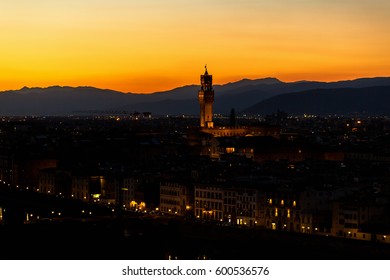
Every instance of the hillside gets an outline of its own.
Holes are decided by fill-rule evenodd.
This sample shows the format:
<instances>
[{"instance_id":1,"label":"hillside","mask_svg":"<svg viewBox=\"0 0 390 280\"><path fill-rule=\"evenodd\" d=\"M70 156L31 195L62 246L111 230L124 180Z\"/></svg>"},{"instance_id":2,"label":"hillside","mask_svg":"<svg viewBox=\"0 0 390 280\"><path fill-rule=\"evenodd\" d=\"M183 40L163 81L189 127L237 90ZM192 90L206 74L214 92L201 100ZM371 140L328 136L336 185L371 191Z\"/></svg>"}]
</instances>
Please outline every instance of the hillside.
<instances>
[{"instance_id":1,"label":"hillside","mask_svg":"<svg viewBox=\"0 0 390 280\"><path fill-rule=\"evenodd\" d=\"M13 90L0 92L0 115L4 116L45 115L63 115L86 114L93 112L100 114L116 111L121 112L150 112L154 115L199 115L199 105L197 99L197 95L200 85L187 85L167 91L145 94L126 93L105 89L100 89L92 87L70 87L54 86L46 88L29 88L25 87L19 90ZM260 114L269 113L277 109L285 110L292 113L299 113L304 112L309 113L342 112L366 109L354 106L355 98L348 100L328 96L326 100L315 93L333 89L339 90L330 92L342 93L341 89L345 89L352 94L353 89L385 86L390 86L390 77L366 78L347 81L331 82L302 81L294 82L284 82L272 77L252 80L246 79L221 85L214 85L215 97L213 112L227 116L233 107L237 112L256 113ZM369 94L362 95L362 91L358 91L360 95L360 103L371 106L369 112L387 112L383 92L377 105ZM342 102L339 104L321 104L329 99L333 103ZM303 96L307 96L305 100L294 99ZM378 94L379 88L371 94ZM293 93L304 92L298 95Z\"/></svg>"},{"instance_id":2,"label":"hillside","mask_svg":"<svg viewBox=\"0 0 390 280\"><path fill-rule=\"evenodd\" d=\"M390 86L378 86L374 87L352 88L318 89L294 93L282 94L262 101L242 111L243 113L264 115L273 113L279 110L291 114L300 115L304 114L325 115L331 114L346 115L351 115L355 114L362 115L379 115L390 114Z\"/></svg>"}]
</instances>

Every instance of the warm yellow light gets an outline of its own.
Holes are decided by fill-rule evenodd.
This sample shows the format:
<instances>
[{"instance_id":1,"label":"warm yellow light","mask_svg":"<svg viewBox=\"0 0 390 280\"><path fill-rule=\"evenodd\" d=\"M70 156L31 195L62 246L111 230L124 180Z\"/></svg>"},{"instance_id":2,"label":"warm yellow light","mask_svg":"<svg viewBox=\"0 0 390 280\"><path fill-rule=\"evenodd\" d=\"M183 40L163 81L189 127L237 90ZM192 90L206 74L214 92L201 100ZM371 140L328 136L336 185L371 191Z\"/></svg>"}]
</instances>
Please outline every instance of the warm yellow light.
<instances>
[{"instance_id":1,"label":"warm yellow light","mask_svg":"<svg viewBox=\"0 0 390 280\"><path fill-rule=\"evenodd\" d=\"M144 209L146 207L146 203L144 202L140 202L139 207L139 209Z\"/></svg>"},{"instance_id":2,"label":"warm yellow light","mask_svg":"<svg viewBox=\"0 0 390 280\"><path fill-rule=\"evenodd\" d=\"M137 206L137 202L133 200L133 201L130 202L130 207L136 207Z\"/></svg>"},{"instance_id":3,"label":"warm yellow light","mask_svg":"<svg viewBox=\"0 0 390 280\"><path fill-rule=\"evenodd\" d=\"M226 149L226 153L231 154L229 153L234 153L235 149L234 147L227 147Z\"/></svg>"}]
</instances>

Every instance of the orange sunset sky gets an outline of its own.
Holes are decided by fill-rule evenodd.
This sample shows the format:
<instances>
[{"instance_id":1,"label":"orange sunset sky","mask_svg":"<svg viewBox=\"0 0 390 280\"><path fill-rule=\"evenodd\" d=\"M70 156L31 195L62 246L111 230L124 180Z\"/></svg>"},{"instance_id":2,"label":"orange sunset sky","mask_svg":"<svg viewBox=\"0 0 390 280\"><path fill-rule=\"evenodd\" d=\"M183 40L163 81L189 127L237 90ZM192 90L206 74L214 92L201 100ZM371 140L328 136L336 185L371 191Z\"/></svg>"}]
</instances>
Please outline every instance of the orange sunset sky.
<instances>
[{"instance_id":1,"label":"orange sunset sky","mask_svg":"<svg viewBox=\"0 0 390 280\"><path fill-rule=\"evenodd\" d=\"M216 84L223 84L245 78L275 77L283 81L311 80L328 81L343 80L364 77L390 76L390 1L385 0L169 0L4 0L0 4L0 90L19 89L24 86L33 87L44 87L53 85L70 86L92 86L117 90L124 92L145 93L166 90L189 84L199 84L199 75L203 73L205 63Z\"/></svg>"}]
</instances>

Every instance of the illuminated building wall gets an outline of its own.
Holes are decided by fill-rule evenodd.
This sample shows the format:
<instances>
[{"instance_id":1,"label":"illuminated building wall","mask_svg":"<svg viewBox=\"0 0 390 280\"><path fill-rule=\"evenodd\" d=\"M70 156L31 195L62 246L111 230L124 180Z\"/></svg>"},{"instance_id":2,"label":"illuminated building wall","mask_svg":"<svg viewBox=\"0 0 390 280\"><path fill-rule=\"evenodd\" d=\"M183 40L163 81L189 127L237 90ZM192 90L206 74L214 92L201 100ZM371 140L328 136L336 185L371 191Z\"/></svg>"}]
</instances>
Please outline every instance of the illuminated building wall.
<instances>
[{"instance_id":1,"label":"illuminated building wall","mask_svg":"<svg viewBox=\"0 0 390 280\"><path fill-rule=\"evenodd\" d=\"M88 176L79 176L73 175L71 178L71 197L77 199L82 200L86 200L90 198L90 189L89 191L90 177Z\"/></svg>"},{"instance_id":2,"label":"illuminated building wall","mask_svg":"<svg viewBox=\"0 0 390 280\"><path fill-rule=\"evenodd\" d=\"M48 194L54 195L55 193L56 174L56 170L52 168L47 168L49 169L44 169L39 171L38 187L37 187L36 191L37 191Z\"/></svg>"},{"instance_id":3,"label":"illuminated building wall","mask_svg":"<svg viewBox=\"0 0 390 280\"><path fill-rule=\"evenodd\" d=\"M229 127L223 126L221 127L217 126L210 128L204 128L200 131L213 135L215 137L228 137L239 136L243 137L248 136L270 136L279 139L280 135L280 126L247 126Z\"/></svg>"},{"instance_id":4,"label":"illuminated building wall","mask_svg":"<svg viewBox=\"0 0 390 280\"><path fill-rule=\"evenodd\" d=\"M120 200L119 193L119 192L121 185L119 180L115 178L108 178L104 177L103 181L105 181L102 185L102 194L100 198L100 199L103 203L110 204L118 204L118 205L122 204L123 205Z\"/></svg>"},{"instance_id":5,"label":"illuminated building wall","mask_svg":"<svg viewBox=\"0 0 390 280\"><path fill-rule=\"evenodd\" d=\"M260 222L265 228L275 230L297 232L301 232L301 214L300 203L297 199L297 196L292 193L288 191L284 192L280 191L278 192L268 192L263 201L262 201L264 209L264 218Z\"/></svg>"},{"instance_id":6,"label":"illuminated building wall","mask_svg":"<svg viewBox=\"0 0 390 280\"><path fill-rule=\"evenodd\" d=\"M164 182L160 184L160 205L159 210L163 213L177 215L182 216L186 215L189 211L193 211L193 206L192 202L193 194L189 189L187 185L174 182Z\"/></svg>"},{"instance_id":7,"label":"illuminated building wall","mask_svg":"<svg viewBox=\"0 0 390 280\"><path fill-rule=\"evenodd\" d=\"M237 220L237 193L235 189L233 188L225 188L223 192L223 198L224 202L223 206L224 218L223 217L224 222L226 222L230 224L236 224Z\"/></svg>"},{"instance_id":8,"label":"illuminated building wall","mask_svg":"<svg viewBox=\"0 0 390 280\"><path fill-rule=\"evenodd\" d=\"M106 180L104 176L90 176L89 188L89 192L92 197L100 197L103 195L105 195L105 190Z\"/></svg>"},{"instance_id":9,"label":"illuminated building wall","mask_svg":"<svg viewBox=\"0 0 390 280\"><path fill-rule=\"evenodd\" d=\"M223 188L218 186L206 185L196 185L195 188L195 217L199 219L207 220L222 221L223 219Z\"/></svg>"},{"instance_id":10,"label":"illuminated building wall","mask_svg":"<svg viewBox=\"0 0 390 280\"><path fill-rule=\"evenodd\" d=\"M390 243L390 232L389 228L385 229L382 227L368 226L371 224L375 224L375 221L384 221L388 220L383 202L372 200L369 203L367 199L363 202L356 198L352 199L347 197L339 200L333 203L332 220L332 235L338 237L381 242Z\"/></svg>"},{"instance_id":11,"label":"illuminated building wall","mask_svg":"<svg viewBox=\"0 0 390 280\"><path fill-rule=\"evenodd\" d=\"M245 189L237 188L236 191L237 196L236 201L236 220L238 225L251 226L258 226L259 210L260 206L258 200L259 195L257 189L251 189L243 188Z\"/></svg>"},{"instance_id":12,"label":"illuminated building wall","mask_svg":"<svg viewBox=\"0 0 390 280\"><path fill-rule=\"evenodd\" d=\"M43 169L49 168L53 168L57 167L57 160L49 159L18 159L13 161L12 170L11 183L14 185L18 185L23 188L27 187L32 188L38 188L39 182L39 171Z\"/></svg>"},{"instance_id":13,"label":"illuminated building wall","mask_svg":"<svg viewBox=\"0 0 390 280\"><path fill-rule=\"evenodd\" d=\"M38 185L34 189L39 192L51 195L61 196L71 198L71 178L70 171L60 170L56 168L46 168L38 171Z\"/></svg>"}]
</instances>

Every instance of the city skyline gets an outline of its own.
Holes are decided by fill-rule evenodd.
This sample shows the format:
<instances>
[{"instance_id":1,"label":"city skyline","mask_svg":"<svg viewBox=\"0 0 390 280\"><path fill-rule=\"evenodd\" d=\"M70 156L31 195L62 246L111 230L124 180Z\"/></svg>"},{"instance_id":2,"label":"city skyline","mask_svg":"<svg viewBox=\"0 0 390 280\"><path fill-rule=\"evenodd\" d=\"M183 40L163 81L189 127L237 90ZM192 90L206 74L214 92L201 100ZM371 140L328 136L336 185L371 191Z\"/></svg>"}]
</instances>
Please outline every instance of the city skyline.
<instances>
[{"instance_id":1,"label":"city skyline","mask_svg":"<svg viewBox=\"0 0 390 280\"><path fill-rule=\"evenodd\" d=\"M33 1L19 0L2 3L3 14L0 24L4 30L1 40L3 61L0 67L0 90L18 89L24 87L45 87L54 85L69 86L91 86L135 93L148 93L167 90L189 84L199 84L198 76L206 63L215 77L214 84L223 84L246 78L253 79L267 77L274 77L286 82L302 80L334 81L368 77L388 76L390 57L387 50L390 40L387 35L390 20L387 16L390 6L388 2L380 0L370 1L318 1L312 2L291 0L280 3L273 1L188 1L184 3L178 0L137 2L133 1Z\"/></svg>"}]
</instances>

